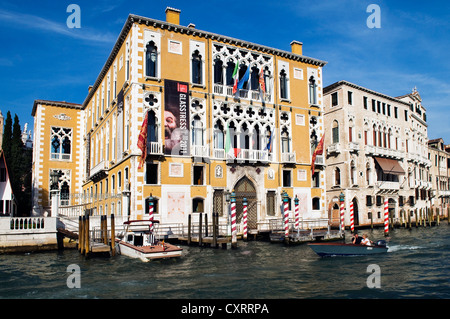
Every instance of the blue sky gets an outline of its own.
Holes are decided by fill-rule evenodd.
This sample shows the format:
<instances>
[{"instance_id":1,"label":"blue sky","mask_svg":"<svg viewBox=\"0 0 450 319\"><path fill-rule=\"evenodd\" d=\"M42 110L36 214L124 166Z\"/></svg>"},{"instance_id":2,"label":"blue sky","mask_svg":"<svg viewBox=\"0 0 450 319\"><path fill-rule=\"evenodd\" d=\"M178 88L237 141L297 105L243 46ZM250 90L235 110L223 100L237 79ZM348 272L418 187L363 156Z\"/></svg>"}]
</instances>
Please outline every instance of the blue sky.
<instances>
[{"instance_id":1,"label":"blue sky","mask_svg":"<svg viewBox=\"0 0 450 319\"><path fill-rule=\"evenodd\" d=\"M427 110L428 134L430 139L441 137L450 145L450 36L450 1L420 1L338 0L228 1L205 0L187 1L172 0L136 1L131 0L69 1L44 1L0 1L0 109L5 116L8 110L19 116L21 125L27 122L33 128L32 107L35 99L44 99L82 103L87 95L89 85L93 84L111 51L129 13L165 20L165 7L170 6L181 10L181 24L186 26L192 22L197 28L288 51L292 40L303 41L303 54L329 62L323 70L325 86L340 80L345 80L394 97L409 93L416 86ZM66 11L68 5L74 3L81 7L81 29L69 29L65 23L69 15ZM381 29L371 29L367 27L366 21L370 14L365 11L371 3L379 5L381 14Z\"/></svg>"}]
</instances>

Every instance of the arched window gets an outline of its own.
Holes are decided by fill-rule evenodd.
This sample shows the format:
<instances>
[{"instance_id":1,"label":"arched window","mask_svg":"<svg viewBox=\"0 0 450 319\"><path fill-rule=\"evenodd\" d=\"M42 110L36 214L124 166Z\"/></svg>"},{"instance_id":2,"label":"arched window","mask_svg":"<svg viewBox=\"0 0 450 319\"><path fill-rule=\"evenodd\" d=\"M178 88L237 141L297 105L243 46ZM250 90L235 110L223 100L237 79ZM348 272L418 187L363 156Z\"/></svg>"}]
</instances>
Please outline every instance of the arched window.
<instances>
[{"instance_id":1,"label":"arched window","mask_svg":"<svg viewBox=\"0 0 450 319\"><path fill-rule=\"evenodd\" d=\"M257 150L261 150L261 137L260 130L258 125L255 125L252 136L252 143L253 149Z\"/></svg>"},{"instance_id":2,"label":"arched window","mask_svg":"<svg viewBox=\"0 0 450 319\"><path fill-rule=\"evenodd\" d=\"M226 69L226 85L229 86L233 86L234 82L233 81L233 73L236 65L234 61L233 60L229 60L231 61L228 61Z\"/></svg>"},{"instance_id":3,"label":"arched window","mask_svg":"<svg viewBox=\"0 0 450 319\"><path fill-rule=\"evenodd\" d=\"M153 77L157 77L157 69L158 55L157 48L154 42L152 41L151 41L147 44L146 49L146 76Z\"/></svg>"},{"instance_id":4,"label":"arched window","mask_svg":"<svg viewBox=\"0 0 450 319\"><path fill-rule=\"evenodd\" d=\"M288 90L287 75L284 69L280 71L280 98L283 99L288 99Z\"/></svg>"},{"instance_id":5,"label":"arched window","mask_svg":"<svg viewBox=\"0 0 450 319\"><path fill-rule=\"evenodd\" d=\"M353 142L354 126L353 122L351 119L349 122L349 134L348 138L349 142Z\"/></svg>"},{"instance_id":6,"label":"arched window","mask_svg":"<svg viewBox=\"0 0 450 319\"><path fill-rule=\"evenodd\" d=\"M392 130L390 129L388 130L387 143L388 141L387 148L389 148L390 150L391 146Z\"/></svg>"},{"instance_id":7,"label":"arched window","mask_svg":"<svg viewBox=\"0 0 450 319\"><path fill-rule=\"evenodd\" d=\"M203 129L202 122L199 116L197 115L196 115L193 120L192 123L192 145L202 146L203 144Z\"/></svg>"},{"instance_id":8,"label":"arched window","mask_svg":"<svg viewBox=\"0 0 450 319\"><path fill-rule=\"evenodd\" d=\"M221 122L219 121L218 120L214 126L214 147L217 149L224 149L224 128Z\"/></svg>"},{"instance_id":9,"label":"arched window","mask_svg":"<svg viewBox=\"0 0 450 319\"><path fill-rule=\"evenodd\" d=\"M357 185L357 177L356 166L354 161L351 162L350 171L350 179L351 185Z\"/></svg>"},{"instance_id":10,"label":"arched window","mask_svg":"<svg viewBox=\"0 0 450 319\"><path fill-rule=\"evenodd\" d=\"M317 87L315 79L312 75L309 80L309 100L310 104L316 105L317 103Z\"/></svg>"},{"instance_id":11,"label":"arched window","mask_svg":"<svg viewBox=\"0 0 450 319\"><path fill-rule=\"evenodd\" d=\"M311 132L310 137L311 153L312 154L313 154L318 144L318 139L317 134L315 129L314 128Z\"/></svg>"},{"instance_id":12,"label":"arched window","mask_svg":"<svg viewBox=\"0 0 450 319\"><path fill-rule=\"evenodd\" d=\"M52 145L51 150L52 154L59 154L60 152L60 142L58 136L53 136L51 144Z\"/></svg>"},{"instance_id":13,"label":"arched window","mask_svg":"<svg viewBox=\"0 0 450 319\"><path fill-rule=\"evenodd\" d=\"M366 179L367 185L371 185L372 184L372 180L371 171L370 165L368 162L366 165Z\"/></svg>"},{"instance_id":14,"label":"arched window","mask_svg":"<svg viewBox=\"0 0 450 319\"><path fill-rule=\"evenodd\" d=\"M380 126L378 130L378 146L381 147L382 147L383 140L382 136L383 134L381 126Z\"/></svg>"},{"instance_id":15,"label":"arched window","mask_svg":"<svg viewBox=\"0 0 450 319\"><path fill-rule=\"evenodd\" d=\"M147 132L147 142L149 143L158 141L157 127L157 123L155 113L151 110L149 111L148 112Z\"/></svg>"},{"instance_id":16,"label":"arched window","mask_svg":"<svg viewBox=\"0 0 450 319\"><path fill-rule=\"evenodd\" d=\"M339 143L339 123L335 120L334 119L332 126L332 144Z\"/></svg>"},{"instance_id":17,"label":"arched window","mask_svg":"<svg viewBox=\"0 0 450 319\"><path fill-rule=\"evenodd\" d=\"M337 166L334 171L334 186L340 186L341 182L340 177L340 170Z\"/></svg>"},{"instance_id":18,"label":"arched window","mask_svg":"<svg viewBox=\"0 0 450 319\"><path fill-rule=\"evenodd\" d=\"M282 152L283 153L288 153L290 152L289 133L288 133L286 128L284 128L281 134Z\"/></svg>"},{"instance_id":19,"label":"arched window","mask_svg":"<svg viewBox=\"0 0 450 319\"><path fill-rule=\"evenodd\" d=\"M373 139L372 144L373 146L377 146L377 132L376 125L374 125L373 128Z\"/></svg>"},{"instance_id":20,"label":"arched window","mask_svg":"<svg viewBox=\"0 0 450 319\"><path fill-rule=\"evenodd\" d=\"M250 85L250 89L255 91L259 89L259 69L255 66L254 65L251 69Z\"/></svg>"},{"instance_id":21,"label":"arched window","mask_svg":"<svg viewBox=\"0 0 450 319\"><path fill-rule=\"evenodd\" d=\"M231 139L232 148L238 148L238 136L236 127L234 122L231 122L229 125L230 141Z\"/></svg>"},{"instance_id":22,"label":"arched window","mask_svg":"<svg viewBox=\"0 0 450 319\"><path fill-rule=\"evenodd\" d=\"M70 188L66 180L61 186L60 194L61 206L65 206L69 205L70 193Z\"/></svg>"},{"instance_id":23,"label":"arched window","mask_svg":"<svg viewBox=\"0 0 450 319\"><path fill-rule=\"evenodd\" d=\"M202 57L199 52L198 50L195 50L192 55L192 83L198 84L202 84Z\"/></svg>"},{"instance_id":24,"label":"arched window","mask_svg":"<svg viewBox=\"0 0 450 319\"><path fill-rule=\"evenodd\" d=\"M270 72L267 66L264 70L264 78L266 93L270 94L271 90L270 81Z\"/></svg>"},{"instance_id":25,"label":"arched window","mask_svg":"<svg viewBox=\"0 0 450 319\"><path fill-rule=\"evenodd\" d=\"M250 149L250 136L248 128L247 123L244 123L241 128L241 132L240 137L241 138L240 143L241 148L246 149Z\"/></svg>"},{"instance_id":26,"label":"arched window","mask_svg":"<svg viewBox=\"0 0 450 319\"><path fill-rule=\"evenodd\" d=\"M214 83L217 84L223 84L223 61L218 58L217 57L214 61Z\"/></svg>"},{"instance_id":27,"label":"arched window","mask_svg":"<svg viewBox=\"0 0 450 319\"><path fill-rule=\"evenodd\" d=\"M240 64L239 71L239 80L242 80L247 70L250 66L251 65ZM247 81L243 83L242 89L247 90L249 89L249 79L247 79Z\"/></svg>"}]
</instances>

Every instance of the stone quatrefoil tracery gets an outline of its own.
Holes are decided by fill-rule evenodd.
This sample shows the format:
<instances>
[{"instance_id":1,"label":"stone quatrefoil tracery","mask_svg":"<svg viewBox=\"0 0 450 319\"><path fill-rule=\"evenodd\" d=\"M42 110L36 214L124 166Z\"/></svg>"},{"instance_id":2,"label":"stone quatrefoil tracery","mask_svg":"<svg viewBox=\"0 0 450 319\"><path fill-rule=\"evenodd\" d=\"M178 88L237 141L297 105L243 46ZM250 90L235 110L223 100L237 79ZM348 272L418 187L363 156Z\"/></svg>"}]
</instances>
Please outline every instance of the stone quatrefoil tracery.
<instances>
[{"instance_id":1,"label":"stone quatrefoil tracery","mask_svg":"<svg viewBox=\"0 0 450 319\"><path fill-rule=\"evenodd\" d=\"M214 123L222 123L224 130L226 130L227 124L231 126L233 122L237 131L241 131L241 128L246 128L251 130L257 126L261 129L264 128L269 131L272 132L275 126L275 111L273 108L261 107L223 101L215 100L213 108Z\"/></svg>"}]
</instances>

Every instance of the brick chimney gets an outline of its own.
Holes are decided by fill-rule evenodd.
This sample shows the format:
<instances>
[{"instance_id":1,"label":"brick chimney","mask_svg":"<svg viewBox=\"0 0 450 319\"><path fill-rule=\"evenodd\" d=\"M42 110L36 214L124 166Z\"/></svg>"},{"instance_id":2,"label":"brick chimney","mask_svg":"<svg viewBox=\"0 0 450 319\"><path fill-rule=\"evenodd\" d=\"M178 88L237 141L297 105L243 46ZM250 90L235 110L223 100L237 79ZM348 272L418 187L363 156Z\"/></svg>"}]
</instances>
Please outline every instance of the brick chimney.
<instances>
[{"instance_id":1,"label":"brick chimney","mask_svg":"<svg viewBox=\"0 0 450 319\"><path fill-rule=\"evenodd\" d=\"M171 7L167 7L165 11L166 15L166 22L173 24L179 25L180 23L180 12L182 12L178 9L173 8Z\"/></svg>"},{"instance_id":2,"label":"brick chimney","mask_svg":"<svg viewBox=\"0 0 450 319\"><path fill-rule=\"evenodd\" d=\"M291 49L292 53L300 55L302 55L302 42L301 42L294 40L289 44L291 45Z\"/></svg>"}]
</instances>

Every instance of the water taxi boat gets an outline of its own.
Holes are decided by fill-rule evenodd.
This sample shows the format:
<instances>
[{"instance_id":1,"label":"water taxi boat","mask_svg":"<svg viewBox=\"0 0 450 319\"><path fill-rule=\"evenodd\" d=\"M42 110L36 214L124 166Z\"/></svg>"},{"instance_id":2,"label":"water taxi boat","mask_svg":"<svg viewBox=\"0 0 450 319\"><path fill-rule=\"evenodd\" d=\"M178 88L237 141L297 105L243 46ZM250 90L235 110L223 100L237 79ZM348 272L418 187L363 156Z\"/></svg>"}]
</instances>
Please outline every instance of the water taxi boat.
<instances>
[{"instance_id":1,"label":"water taxi boat","mask_svg":"<svg viewBox=\"0 0 450 319\"><path fill-rule=\"evenodd\" d=\"M374 245L370 246L358 244L332 243L313 243L307 244L311 249L321 257L330 256L355 256L376 254L388 252L388 248L384 240L380 240Z\"/></svg>"},{"instance_id":2,"label":"water taxi boat","mask_svg":"<svg viewBox=\"0 0 450 319\"><path fill-rule=\"evenodd\" d=\"M153 228L159 221L130 220L131 221L124 222L125 229L123 233L119 234L116 240L118 253L133 258L138 258L143 261L147 261L155 259L159 259L181 257L183 250L182 248L166 242L157 240Z\"/></svg>"}]
</instances>

